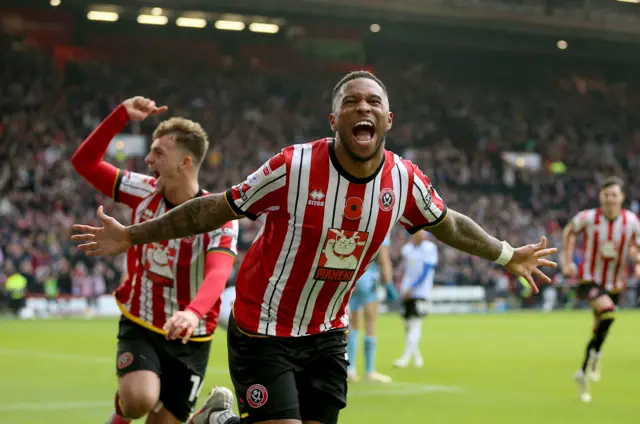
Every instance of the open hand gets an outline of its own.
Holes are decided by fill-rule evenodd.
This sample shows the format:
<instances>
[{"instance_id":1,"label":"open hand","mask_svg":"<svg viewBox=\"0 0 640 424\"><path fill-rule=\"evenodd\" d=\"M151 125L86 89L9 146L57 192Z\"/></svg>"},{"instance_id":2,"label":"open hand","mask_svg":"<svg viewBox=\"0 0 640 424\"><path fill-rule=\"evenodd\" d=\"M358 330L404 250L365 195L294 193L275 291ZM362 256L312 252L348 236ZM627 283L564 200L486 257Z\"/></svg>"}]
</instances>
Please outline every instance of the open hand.
<instances>
[{"instance_id":1,"label":"open hand","mask_svg":"<svg viewBox=\"0 0 640 424\"><path fill-rule=\"evenodd\" d=\"M131 120L137 121L141 121L150 116L158 115L167 111L169 107L165 106L157 107L155 101L139 96L138 96L125 100L122 104L125 108Z\"/></svg>"},{"instance_id":2,"label":"open hand","mask_svg":"<svg viewBox=\"0 0 640 424\"><path fill-rule=\"evenodd\" d=\"M546 237L542 236L540 243L523 246L515 249L514 253L511 259L505 266L506 270L515 275L524 277L532 288L536 294L539 290L533 279L533 274L546 283L550 283L551 279L542 272L538 267L551 267L555 268L558 265L554 262L543 258L557 252L557 248L547 248L547 242Z\"/></svg>"},{"instance_id":3,"label":"open hand","mask_svg":"<svg viewBox=\"0 0 640 424\"><path fill-rule=\"evenodd\" d=\"M103 226L101 227L95 227L77 224L73 226L73 230L83 234L78 234L72 235L71 240L85 242L77 247L88 256L115 256L125 252L132 246L125 226L121 224L114 218L104 214L102 205L97 210L97 215Z\"/></svg>"},{"instance_id":4,"label":"open hand","mask_svg":"<svg viewBox=\"0 0 640 424\"><path fill-rule=\"evenodd\" d=\"M163 327L163 330L167 333L166 340L174 340L179 337L184 332L182 339L183 344L186 344L192 335L201 318L199 318L195 313L190 310L178 311L167 321Z\"/></svg>"}]
</instances>

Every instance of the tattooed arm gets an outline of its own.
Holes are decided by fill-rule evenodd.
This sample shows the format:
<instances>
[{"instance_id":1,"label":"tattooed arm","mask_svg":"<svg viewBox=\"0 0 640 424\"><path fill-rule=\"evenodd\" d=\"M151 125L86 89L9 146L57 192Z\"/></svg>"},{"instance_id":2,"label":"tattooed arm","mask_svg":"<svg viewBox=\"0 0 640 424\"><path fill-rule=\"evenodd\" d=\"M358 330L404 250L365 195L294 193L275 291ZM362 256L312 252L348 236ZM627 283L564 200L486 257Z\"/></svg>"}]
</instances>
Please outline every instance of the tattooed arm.
<instances>
[{"instance_id":1,"label":"tattooed arm","mask_svg":"<svg viewBox=\"0 0 640 424\"><path fill-rule=\"evenodd\" d=\"M241 218L231 208L227 202L223 193L219 193L200 197L190 200L173 209L169 212L157 218L138 224L126 227L131 244L135 245L181 238L216 230L229 221Z\"/></svg>"},{"instance_id":2,"label":"tattooed arm","mask_svg":"<svg viewBox=\"0 0 640 424\"><path fill-rule=\"evenodd\" d=\"M187 237L216 230L227 222L244 217L254 220L264 213L279 210L286 201L288 192L286 154L292 154L284 149L281 154L275 156L254 173L244 182L230 188L224 193L212 194L194 199L184 203L158 218L126 227L104 213L102 207L98 208L97 215L103 226L99 227L77 224L73 226L74 231L81 233L72 235L72 240L79 242L78 248L88 256L114 256L125 252L134 245L144 244Z\"/></svg>"},{"instance_id":3,"label":"tattooed arm","mask_svg":"<svg viewBox=\"0 0 640 424\"><path fill-rule=\"evenodd\" d=\"M481 227L468 217L449 208L446 218L437 226L424 228L444 243L461 251L493 261L495 261L500 255L503 247L501 241L485 232Z\"/></svg>"}]
</instances>

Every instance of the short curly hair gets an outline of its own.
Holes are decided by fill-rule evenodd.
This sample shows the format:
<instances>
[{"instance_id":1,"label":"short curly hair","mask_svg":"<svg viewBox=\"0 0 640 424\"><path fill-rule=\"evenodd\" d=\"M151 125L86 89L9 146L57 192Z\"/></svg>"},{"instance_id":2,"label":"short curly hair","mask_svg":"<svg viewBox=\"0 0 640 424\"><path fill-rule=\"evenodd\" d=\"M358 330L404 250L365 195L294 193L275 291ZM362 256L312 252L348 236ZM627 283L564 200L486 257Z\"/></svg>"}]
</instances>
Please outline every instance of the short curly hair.
<instances>
[{"instance_id":1,"label":"short curly hair","mask_svg":"<svg viewBox=\"0 0 640 424\"><path fill-rule=\"evenodd\" d=\"M207 134L199 123L180 117L174 117L160 123L153 133L153 140L161 137L169 135L174 137L177 145L181 146L193 155L194 162L198 167L202 164L209 147L209 142Z\"/></svg>"},{"instance_id":2,"label":"short curly hair","mask_svg":"<svg viewBox=\"0 0 640 424\"><path fill-rule=\"evenodd\" d=\"M332 97L332 107L335 111L336 107L336 101L341 88L347 83L353 80L362 78L371 80L376 82L382 89L388 98L388 93L386 88L382 81L371 72L367 71L359 70L361 71L354 71L347 74L336 84L333 90Z\"/></svg>"}]
</instances>

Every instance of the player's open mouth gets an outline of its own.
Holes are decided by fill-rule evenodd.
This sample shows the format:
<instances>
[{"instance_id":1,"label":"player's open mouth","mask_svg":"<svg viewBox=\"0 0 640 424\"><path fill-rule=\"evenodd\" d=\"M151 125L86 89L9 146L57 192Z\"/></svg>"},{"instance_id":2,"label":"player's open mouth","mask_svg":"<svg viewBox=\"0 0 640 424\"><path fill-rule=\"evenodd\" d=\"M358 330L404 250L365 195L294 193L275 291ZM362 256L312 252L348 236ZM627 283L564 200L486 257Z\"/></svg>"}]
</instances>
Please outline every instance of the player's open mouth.
<instances>
[{"instance_id":1,"label":"player's open mouth","mask_svg":"<svg viewBox=\"0 0 640 424\"><path fill-rule=\"evenodd\" d=\"M358 144L365 145L369 144L374 138L376 133L375 130L375 125L371 121L365 120L360 121L354 126L353 131L354 139Z\"/></svg>"},{"instance_id":2,"label":"player's open mouth","mask_svg":"<svg viewBox=\"0 0 640 424\"><path fill-rule=\"evenodd\" d=\"M151 169L152 176L157 179L157 178L161 177L160 176L159 172L152 170Z\"/></svg>"}]
</instances>

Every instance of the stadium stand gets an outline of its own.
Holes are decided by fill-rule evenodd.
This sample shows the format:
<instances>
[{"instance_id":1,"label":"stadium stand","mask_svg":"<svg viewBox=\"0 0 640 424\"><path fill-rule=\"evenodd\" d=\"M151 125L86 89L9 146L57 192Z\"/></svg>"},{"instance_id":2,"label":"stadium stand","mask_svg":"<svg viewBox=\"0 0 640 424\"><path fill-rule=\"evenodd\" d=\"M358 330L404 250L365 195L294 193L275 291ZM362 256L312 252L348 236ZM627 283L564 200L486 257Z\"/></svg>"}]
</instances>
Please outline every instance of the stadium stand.
<instances>
[{"instance_id":1,"label":"stadium stand","mask_svg":"<svg viewBox=\"0 0 640 424\"><path fill-rule=\"evenodd\" d=\"M221 190L244 177L284 145L329 136L325 119L330 103L330 90L339 74L315 74L311 84L308 75L286 76L255 70L212 70L166 65L161 67L120 64L98 61L69 64L60 71L51 53L34 48L23 40L3 35L0 42L0 106L4 112L0 126L0 259L3 263L0 281L4 281L16 270L26 277L30 294L45 294L46 280L55 279L61 294L99 294L114 289L121 280L121 259L92 261L78 254L69 242L70 226L76 222L92 223L97 205L106 204L108 212L124 220L128 211L114 206L74 174L68 159L82 140L117 103L130 95L142 94L170 106L170 115L182 115L201 122L213 140L202 174L202 185L211 191ZM628 206L637 213L640 209L640 188L635 177L640 166L640 91L632 78L633 65L607 73L595 63L545 59L511 53L473 53L450 50L438 52L437 60L419 60L404 51L373 57L373 66L388 86L396 122L387 145L430 172L439 191L451 206L470 215L491 232L516 244L547 233L553 246L560 243L562 226L570 215L596 201L597 182L609 174L619 175L629 183ZM486 262L465 256L451 249L444 249L436 281L445 285L481 285L493 293L517 292L518 285ZM529 171L527 166L507 166L504 151L529 152L541 156L540 171ZM259 224L242 221L240 248L246 248L255 236ZM130 127L130 133L149 135L160 117ZM141 158L123 158L118 165L143 172L146 168ZM394 236L394 258L405 236L399 231Z\"/></svg>"}]
</instances>

